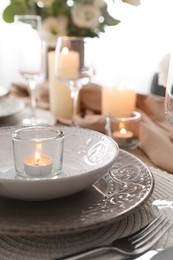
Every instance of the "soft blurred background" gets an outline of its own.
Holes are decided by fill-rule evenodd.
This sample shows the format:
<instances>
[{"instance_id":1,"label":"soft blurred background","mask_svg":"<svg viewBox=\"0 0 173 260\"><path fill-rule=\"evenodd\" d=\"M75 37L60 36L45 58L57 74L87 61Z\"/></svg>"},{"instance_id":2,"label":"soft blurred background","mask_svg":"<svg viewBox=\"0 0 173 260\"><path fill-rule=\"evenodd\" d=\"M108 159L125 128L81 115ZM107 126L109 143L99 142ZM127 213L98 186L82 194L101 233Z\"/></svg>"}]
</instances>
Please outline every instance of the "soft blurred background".
<instances>
[{"instance_id":1,"label":"soft blurred background","mask_svg":"<svg viewBox=\"0 0 173 260\"><path fill-rule=\"evenodd\" d=\"M110 14L115 18L121 20L121 23L115 26L107 27L106 32L101 34L99 39L96 38L91 46L93 49L96 68L96 74L95 81L100 84L109 85L114 85L121 80L125 80L136 88L137 92L144 94L149 93L154 74L158 71L160 62L170 50L172 45L172 33L173 15L172 17L173 4L173 0L141 0L140 5L136 6L130 5L118 0L113 1L107 0ZM3 0L0 4L0 85L4 85L8 87L11 83L22 81L17 71L16 64L17 54L15 51L18 43L14 36L15 31L13 22L10 24L5 22L2 17L3 9L9 4L9 0Z\"/></svg>"}]
</instances>

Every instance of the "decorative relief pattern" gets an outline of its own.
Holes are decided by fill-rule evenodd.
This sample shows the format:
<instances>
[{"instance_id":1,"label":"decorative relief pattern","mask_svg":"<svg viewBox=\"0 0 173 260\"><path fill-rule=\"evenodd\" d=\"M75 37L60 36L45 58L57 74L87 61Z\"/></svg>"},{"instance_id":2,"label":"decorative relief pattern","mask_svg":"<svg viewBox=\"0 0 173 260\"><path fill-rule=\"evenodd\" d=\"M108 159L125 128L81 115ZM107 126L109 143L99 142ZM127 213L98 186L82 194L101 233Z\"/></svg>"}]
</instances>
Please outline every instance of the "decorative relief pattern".
<instances>
[{"instance_id":1,"label":"decorative relief pattern","mask_svg":"<svg viewBox=\"0 0 173 260\"><path fill-rule=\"evenodd\" d=\"M36 203L27 203L18 201L6 200L5 201L0 198L0 210L2 213L0 219L0 231L5 233L16 232L16 234L36 234L40 234L43 232L47 232L47 234L62 234L81 231L104 225L117 220L130 212L146 200L152 193L154 181L151 173L145 164L144 164L134 156L122 150L121 149L118 156L115 160L112 166L99 181L95 182L94 185L83 191L70 196L48 202ZM93 145L93 136L91 131L90 137L86 138L85 142L87 149L80 150L81 157L86 155L85 151L90 149ZM72 136L69 132L69 137L71 141L71 148L69 152L71 155L70 160L74 160L73 155L73 147L75 147ZM5 141L5 135L14 129L5 128L3 131ZM9 140L8 146L8 151L11 155L11 140ZM97 141L99 143L104 142L101 134ZM79 136L80 141L80 130L77 129L76 132ZM113 151L107 151L106 156L108 156ZM78 167L83 167L79 159ZM62 131L69 128L61 127ZM13 223L11 223L11 216L13 216ZM69 163L69 168L70 170L71 161ZM90 155L92 159L92 149ZM98 152L100 152L100 148L99 146ZM76 170L75 167L71 171Z\"/></svg>"},{"instance_id":2,"label":"decorative relief pattern","mask_svg":"<svg viewBox=\"0 0 173 260\"><path fill-rule=\"evenodd\" d=\"M97 163L101 161L105 158L107 151L107 146L102 142L98 142L92 146L88 151L85 157L86 161L90 164L99 164Z\"/></svg>"},{"instance_id":3,"label":"decorative relief pattern","mask_svg":"<svg viewBox=\"0 0 173 260\"><path fill-rule=\"evenodd\" d=\"M92 169L97 169L97 167L100 167L105 164L105 162L110 160L110 158L111 158L118 154L118 147L114 142L113 144L112 139L106 138L108 137L102 134L88 129L84 129L76 128L74 132L72 129L70 133L69 128L65 127L60 127L65 133L65 140L64 151L65 151L64 155L73 160L74 156L74 153L78 152L77 153L79 157L79 161L83 161L84 165L84 167L86 163L89 168L92 167ZM84 133L86 132L87 134ZM76 155L75 158L76 160Z\"/></svg>"},{"instance_id":4,"label":"decorative relief pattern","mask_svg":"<svg viewBox=\"0 0 173 260\"><path fill-rule=\"evenodd\" d=\"M111 215L115 218L124 214L134 208L147 198L151 191L153 186L153 180L152 176L147 167L143 164L135 157L126 152L121 151L118 157L115 162L111 168L101 180L97 181L94 185L95 189L101 194L102 194L102 198L87 209L82 212L81 220L85 221L91 217L97 220L103 213Z\"/></svg>"}]
</instances>

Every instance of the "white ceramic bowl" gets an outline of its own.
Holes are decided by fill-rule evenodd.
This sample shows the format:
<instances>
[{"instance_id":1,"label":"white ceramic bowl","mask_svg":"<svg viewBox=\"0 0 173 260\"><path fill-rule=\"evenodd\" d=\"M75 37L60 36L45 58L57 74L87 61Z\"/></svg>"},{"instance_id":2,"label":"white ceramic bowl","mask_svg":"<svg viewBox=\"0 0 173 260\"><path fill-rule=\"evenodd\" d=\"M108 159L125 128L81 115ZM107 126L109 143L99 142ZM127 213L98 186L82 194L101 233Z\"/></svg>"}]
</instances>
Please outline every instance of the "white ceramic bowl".
<instances>
[{"instance_id":1,"label":"white ceramic bowl","mask_svg":"<svg viewBox=\"0 0 173 260\"><path fill-rule=\"evenodd\" d=\"M64 145L64 154L62 174L58 178L54 179L47 178L41 179L17 179L14 167L12 147L11 135L14 130L16 130L16 127L11 127L7 128L5 127L0 129L0 159L1 157L0 166L0 194L6 197L24 200L47 200L69 195L80 191L90 186L104 175L114 162L119 152L118 145L109 137L101 133L92 130L73 127L55 127L64 131L65 136Z\"/></svg>"}]
</instances>

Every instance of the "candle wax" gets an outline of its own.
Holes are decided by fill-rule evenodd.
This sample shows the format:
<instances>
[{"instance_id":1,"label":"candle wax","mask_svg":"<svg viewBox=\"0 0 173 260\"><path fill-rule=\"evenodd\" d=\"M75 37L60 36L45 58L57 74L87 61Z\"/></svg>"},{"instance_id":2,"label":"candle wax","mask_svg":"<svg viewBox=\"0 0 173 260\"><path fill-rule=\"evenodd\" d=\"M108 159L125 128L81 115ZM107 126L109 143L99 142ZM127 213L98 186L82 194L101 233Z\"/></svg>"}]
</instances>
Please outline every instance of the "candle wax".
<instances>
[{"instance_id":1,"label":"candle wax","mask_svg":"<svg viewBox=\"0 0 173 260\"><path fill-rule=\"evenodd\" d=\"M79 70L79 53L75 51L69 51L67 47L64 47L62 51L59 55L58 60L58 74L59 78L66 79L74 79L78 78Z\"/></svg>"},{"instance_id":2,"label":"candle wax","mask_svg":"<svg viewBox=\"0 0 173 260\"><path fill-rule=\"evenodd\" d=\"M50 51L48 55L48 62L49 68L48 66L49 72L48 70L49 76L49 89L50 109L51 111L57 119L60 118L71 119L72 115L72 101L70 93L70 91L67 85L61 81L56 79L54 73L55 52L55 51Z\"/></svg>"},{"instance_id":3,"label":"candle wax","mask_svg":"<svg viewBox=\"0 0 173 260\"><path fill-rule=\"evenodd\" d=\"M110 87L112 88L107 87L106 89L106 87L102 89L102 114L106 114L109 113L114 116L121 117L127 117L131 116L132 112L135 111L136 103L136 94L134 90L132 89L126 89L128 88L123 89L116 87Z\"/></svg>"},{"instance_id":4,"label":"candle wax","mask_svg":"<svg viewBox=\"0 0 173 260\"><path fill-rule=\"evenodd\" d=\"M28 156L24 161L24 169L26 174L30 176L39 177L43 177L51 174L53 165L53 161L51 157L43 155L41 155L39 160L36 160L35 156Z\"/></svg>"}]
</instances>

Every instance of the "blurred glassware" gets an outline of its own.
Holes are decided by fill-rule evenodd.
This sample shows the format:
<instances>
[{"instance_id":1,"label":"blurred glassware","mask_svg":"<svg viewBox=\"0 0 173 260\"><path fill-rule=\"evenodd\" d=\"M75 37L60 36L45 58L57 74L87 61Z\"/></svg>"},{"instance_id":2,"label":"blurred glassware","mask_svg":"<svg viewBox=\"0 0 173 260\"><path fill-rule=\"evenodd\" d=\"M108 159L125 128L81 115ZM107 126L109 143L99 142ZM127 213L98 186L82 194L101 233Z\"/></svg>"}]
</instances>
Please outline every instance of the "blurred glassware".
<instances>
[{"instance_id":1,"label":"blurred glassware","mask_svg":"<svg viewBox=\"0 0 173 260\"><path fill-rule=\"evenodd\" d=\"M76 121L79 90L85 85L88 84L91 79L94 75L94 70L93 65L91 60L91 56L92 56L87 48L87 42L86 38L80 37L75 37L61 36L63 37L58 37L56 46L55 55L55 77L59 80L67 84L70 90L73 106L72 121L71 125L77 125Z\"/></svg>"},{"instance_id":2,"label":"blurred glassware","mask_svg":"<svg viewBox=\"0 0 173 260\"><path fill-rule=\"evenodd\" d=\"M165 115L168 122L172 125L173 125L173 53L171 52L169 63L168 70L167 80L165 96Z\"/></svg>"},{"instance_id":3,"label":"blurred glassware","mask_svg":"<svg viewBox=\"0 0 173 260\"><path fill-rule=\"evenodd\" d=\"M107 135L114 139L121 149L122 148L131 148L133 149L137 147L139 142L138 138L139 134L139 123L141 119L141 115L138 111L133 111L131 115L128 117L122 117L112 116L108 113L105 118L105 131Z\"/></svg>"},{"instance_id":4,"label":"blurred glassware","mask_svg":"<svg viewBox=\"0 0 173 260\"><path fill-rule=\"evenodd\" d=\"M41 40L40 36L41 24L41 17L36 15L15 15L14 19L15 23L19 23L19 32L20 42L18 58L18 70L23 78L27 81L30 95L31 113L30 117L24 119L22 125L37 125L48 124L47 120L40 118L36 118L36 102L35 91L37 83L41 78L44 78L45 72L45 53L46 49L44 44Z\"/></svg>"}]
</instances>

